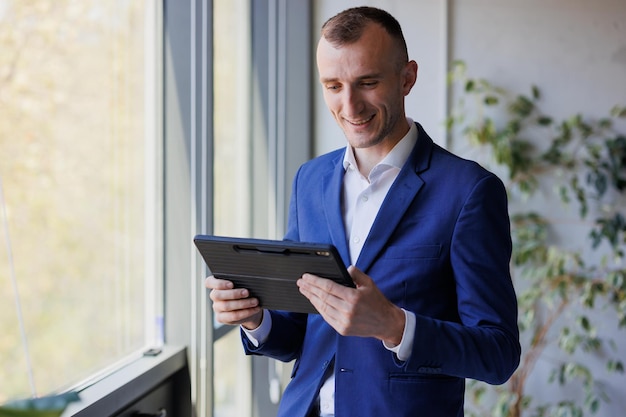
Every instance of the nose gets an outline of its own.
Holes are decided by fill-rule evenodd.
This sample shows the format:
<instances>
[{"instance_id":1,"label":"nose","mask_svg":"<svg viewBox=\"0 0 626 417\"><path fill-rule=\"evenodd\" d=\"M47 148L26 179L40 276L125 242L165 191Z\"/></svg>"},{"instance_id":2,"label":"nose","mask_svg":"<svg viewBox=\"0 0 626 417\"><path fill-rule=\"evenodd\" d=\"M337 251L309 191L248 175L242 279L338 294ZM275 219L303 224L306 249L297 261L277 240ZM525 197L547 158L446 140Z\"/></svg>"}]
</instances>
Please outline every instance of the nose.
<instances>
[{"instance_id":1,"label":"nose","mask_svg":"<svg viewBox=\"0 0 626 417\"><path fill-rule=\"evenodd\" d=\"M350 118L353 118L361 114L364 109L364 103L363 98L358 90L353 88L344 88L343 104L343 111L346 116Z\"/></svg>"}]
</instances>

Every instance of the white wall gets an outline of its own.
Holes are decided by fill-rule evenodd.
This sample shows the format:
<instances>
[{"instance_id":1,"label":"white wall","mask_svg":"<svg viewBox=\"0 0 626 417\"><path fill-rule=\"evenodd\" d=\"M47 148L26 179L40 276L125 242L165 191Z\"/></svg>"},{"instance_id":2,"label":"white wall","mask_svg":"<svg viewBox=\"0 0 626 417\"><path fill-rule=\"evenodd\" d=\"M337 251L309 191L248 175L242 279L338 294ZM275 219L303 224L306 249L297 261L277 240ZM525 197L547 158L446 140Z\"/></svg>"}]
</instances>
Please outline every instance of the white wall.
<instances>
[{"instance_id":1,"label":"white wall","mask_svg":"<svg viewBox=\"0 0 626 417\"><path fill-rule=\"evenodd\" d=\"M420 69L416 86L407 99L407 114L423 124L435 141L446 144L442 124L446 114L448 93L445 78L448 62L458 59L466 61L470 76L485 78L516 93L528 93L533 83L543 92L542 109L558 119L579 113L596 117L606 116L615 104L626 105L626 0L389 0L385 1L315 0L314 27L316 41L320 26L325 20L343 9L365 4L385 8L401 22L411 58L417 61ZM315 93L315 133L317 154L345 145L345 139L325 107L318 82ZM602 378L612 399L612 404L602 404L598 417L611 417L624 415L626 408L626 376L607 376ZM530 392L537 400L548 399L556 395L556 385L546 385L548 363L559 351L551 349L530 378ZM573 221L560 231L562 239L582 246L586 237L585 225ZM626 358L626 331L614 334L622 356ZM605 332L615 328L615 321L605 320ZM602 362L595 364L602 375Z\"/></svg>"},{"instance_id":2,"label":"white wall","mask_svg":"<svg viewBox=\"0 0 626 417\"><path fill-rule=\"evenodd\" d=\"M451 54L453 58L466 60L470 71L507 87L522 90L535 82L546 94L545 106L557 116L563 117L579 112L595 116L606 116L612 105L626 102L626 0L618 0L458 0L451 2Z\"/></svg>"}]
</instances>

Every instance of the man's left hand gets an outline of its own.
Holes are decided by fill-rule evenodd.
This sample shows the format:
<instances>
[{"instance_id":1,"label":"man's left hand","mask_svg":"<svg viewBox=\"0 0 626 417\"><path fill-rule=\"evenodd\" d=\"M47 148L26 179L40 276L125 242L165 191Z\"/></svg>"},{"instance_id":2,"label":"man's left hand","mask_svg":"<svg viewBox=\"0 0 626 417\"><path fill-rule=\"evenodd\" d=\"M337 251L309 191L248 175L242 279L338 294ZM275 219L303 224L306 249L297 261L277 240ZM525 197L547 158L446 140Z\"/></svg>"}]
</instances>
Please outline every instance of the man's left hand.
<instances>
[{"instance_id":1,"label":"man's left hand","mask_svg":"<svg viewBox=\"0 0 626 417\"><path fill-rule=\"evenodd\" d=\"M325 320L331 326L341 335L348 336L374 337L383 341L389 345L396 346L401 342L405 324L405 316L404 311L389 301L378 288L370 277L354 266L349 266L348 271L357 288L352 288L341 285L331 280L310 274L305 274L297 282L301 293L308 298Z\"/></svg>"}]
</instances>

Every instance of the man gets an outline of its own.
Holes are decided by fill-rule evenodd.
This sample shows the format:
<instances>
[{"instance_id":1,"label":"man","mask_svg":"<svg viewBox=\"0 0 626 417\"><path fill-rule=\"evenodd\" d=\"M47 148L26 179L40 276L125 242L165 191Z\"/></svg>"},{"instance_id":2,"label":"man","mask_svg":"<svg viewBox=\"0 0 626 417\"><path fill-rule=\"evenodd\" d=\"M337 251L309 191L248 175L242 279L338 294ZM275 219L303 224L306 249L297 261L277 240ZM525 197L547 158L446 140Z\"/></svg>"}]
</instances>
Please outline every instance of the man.
<instances>
[{"instance_id":1,"label":"man","mask_svg":"<svg viewBox=\"0 0 626 417\"><path fill-rule=\"evenodd\" d=\"M286 240L333 243L338 249L357 288L348 288L306 273L297 285L321 314L311 315L262 310L245 289L232 289L232 283L209 276L206 281L217 320L226 324L241 324L245 352L295 362L291 381L286 389L277 414L282 417L329 416L425 416L442 417L463 416L464 378L473 378L496 384L504 383L516 369L520 355L516 299L509 272L511 241L505 189L499 179L473 162L460 159L433 143L421 126L405 117L404 101L417 79L417 63L408 60L406 45L399 23L385 11L363 6L343 11L324 24L317 51L317 64L326 104L347 138L348 146L304 163L294 178Z\"/></svg>"}]
</instances>

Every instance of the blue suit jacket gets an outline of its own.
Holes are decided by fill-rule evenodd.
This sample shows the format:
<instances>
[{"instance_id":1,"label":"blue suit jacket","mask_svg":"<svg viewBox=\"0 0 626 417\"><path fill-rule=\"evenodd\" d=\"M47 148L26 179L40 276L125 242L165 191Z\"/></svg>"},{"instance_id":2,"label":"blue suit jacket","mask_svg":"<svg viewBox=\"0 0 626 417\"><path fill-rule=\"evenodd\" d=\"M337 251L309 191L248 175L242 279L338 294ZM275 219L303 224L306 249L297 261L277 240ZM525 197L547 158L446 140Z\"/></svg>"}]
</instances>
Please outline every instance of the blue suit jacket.
<instances>
[{"instance_id":1,"label":"blue suit jacket","mask_svg":"<svg viewBox=\"0 0 626 417\"><path fill-rule=\"evenodd\" d=\"M261 354L284 361L295 360L292 378L283 396L278 415L282 417L304 417L316 399L327 368L333 365L336 379L335 410L337 416L382 417L453 417L462 416L465 378L479 379L493 384L505 383L519 363L520 353L516 299L509 272L511 242L506 193L501 180L475 163L462 159L435 145L418 123L418 142L385 198L356 265L371 277L391 302L416 314L417 322L412 354L406 362L400 361L375 338L341 337L320 316L272 311L272 329L268 341L256 348L243 336L244 348L248 354ZM286 240L332 243L337 247L347 266L350 261L342 217L341 204L344 148L308 161L299 170L294 179Z\"/></svg>"}]
</instances>

